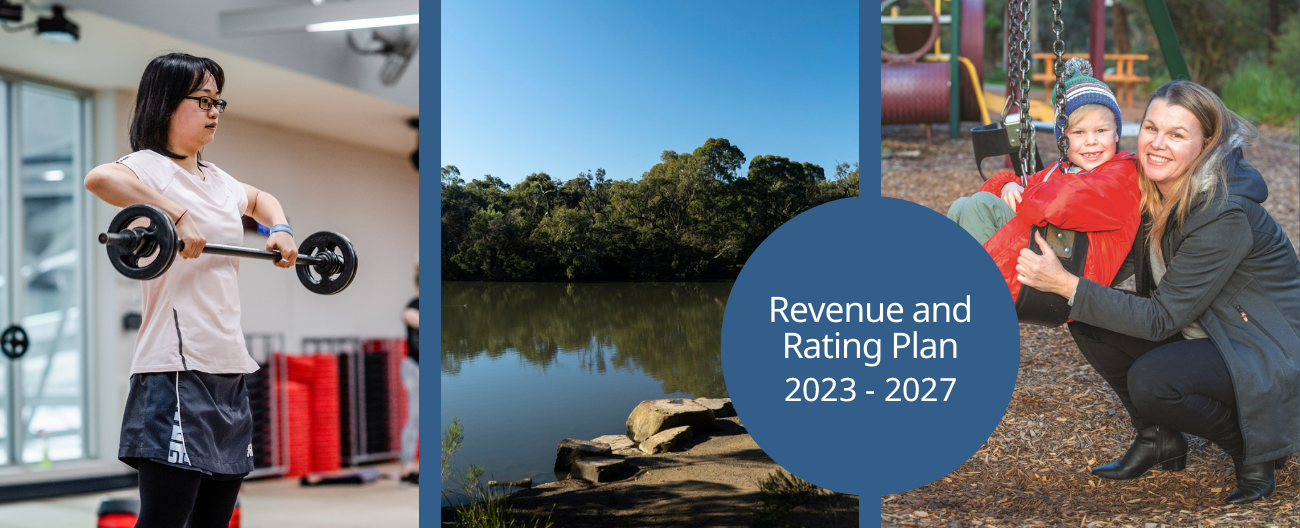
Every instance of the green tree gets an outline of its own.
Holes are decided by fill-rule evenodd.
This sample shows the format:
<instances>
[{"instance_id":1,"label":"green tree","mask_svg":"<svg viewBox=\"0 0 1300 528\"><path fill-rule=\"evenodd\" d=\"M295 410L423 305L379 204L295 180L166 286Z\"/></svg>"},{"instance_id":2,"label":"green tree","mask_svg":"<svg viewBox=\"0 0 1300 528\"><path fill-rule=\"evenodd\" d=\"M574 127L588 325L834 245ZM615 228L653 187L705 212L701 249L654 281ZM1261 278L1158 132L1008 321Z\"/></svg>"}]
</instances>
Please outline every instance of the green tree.
<instances>
[{"instance_id":1,"label":"green tree","mask_svg":"<svg viewBox=\"0 0 1300 528\"><path fill-rule=\"evenodd\" d=\"M473 278L481 280L530 280L535 278L536 263L532 259L524 219L512 212L502 212L492 209L478 210L470 222L465 236L450 261Z\"/></svg>"},{"instance_id":2,"label":"green tree","mask_svg":"<svg viewBox=\"0 0 1300 528\"><path fill-rule=\"evenodd\" d=\"M835 178L828 182L821 167L776 156L756 156L743 178L744 152L724 138L710 138L689 154L669 150L637 180L610 180L603 169L584 172L565 182L542 172L530 174L514 187L491 175L465 183L454 164L442 168L442 277L447 280L548 280L603 279L626 280L696 280L734 277L756 245L782 223L802 211L834 199L858 195L857 165L837 164Z\"/></svg>"},{"instance_id":3,"label":"green tree","mask_svg":"<svg viewBox=\"0 0 1300 528\"><path fill-rule=\"evenodd\" d=\"M518 198L520 205L525 208L531 221L536 222L545 216L549 215L554 202L559 198L559 189L563 182L558 182L545 173L534 173L529 175L510 191Z\"/></svg>"},{"instance_id":4,"label":"green tree","mask_svg":"<svg viewBox=\"0 0 1300 528\"><path fill-rule=\"evenodd\" d=\"M556 264L563 269L563 279L600 278L604 275L600 262L605 238L596 224L596 219L582 210L565 206L561 206L540 222L533 235L537 243L549 248Z\"/></svg>"},{"instance_id":5,"label":"green tree","mask_svg":"<svg viewBox=\"0 0 1300 528\"><path fill-rule=\"evenodd\" d=\"M825 181L824 169L814 164L796 162L781 156L757 156L750 160L749 169L744 188L749 222L747 249L751 252L765 238L786 221L798 214L817 205L817 184Z\"/></svg>"},{"instance_id":6,"label":"green tree","mask_svg":"<svg viewBox=\"0 0 1300 528\"><path fill-rule=\"evenodd\" d=\"M452 186L458 186L463 184L460 171L455 165L448 165L441 168L441 183L443 187Z\"/></svg>"},{"instance_id":7,"label":"green tree","mask_svg":"<svg viewBox=\"0 0 1300 528\"><path fill-rule=\"evenodd\" d=\"M692 160L702 165L705 174L714 179L726 183L732 183L737 176L737 172L744 163L744 153L724 138L710 138L692 153Z\"/></svg>"}]
</instances>

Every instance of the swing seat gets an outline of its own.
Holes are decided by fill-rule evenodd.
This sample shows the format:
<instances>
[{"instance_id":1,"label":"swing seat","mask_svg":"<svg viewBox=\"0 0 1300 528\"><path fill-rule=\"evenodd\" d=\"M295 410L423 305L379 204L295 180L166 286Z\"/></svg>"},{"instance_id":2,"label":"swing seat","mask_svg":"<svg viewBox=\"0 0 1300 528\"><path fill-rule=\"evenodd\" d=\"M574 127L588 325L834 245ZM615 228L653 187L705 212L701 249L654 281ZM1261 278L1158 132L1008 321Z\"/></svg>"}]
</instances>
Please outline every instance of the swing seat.
<instances>
[{"instance_id":1,"label":"swing seat","mask_svg":"<svg viewBox=\"0 0 1300 528\"><path fill-rule=\"evenodd\" d=\"M1038 254L1043 254L1043 250L1039 247L1034 234L1040 234L1047 242L1050 250L1056 254L1065 270L1077 276L1082 276L1087 255L1089 241L1087 233L1061 229L1055 226L1049 225L1044 227L1032 226L1028 248ZM1069 318L1070 307L1066 298L1056 294L1044 292L1021 284L1015 306L1019 323L1050 327L1057 327L1065 323Z\"/></svg>"},{"instance_id":2,"label":"swing seat","mask_svg":"<svg viewBox=\"0 0 1300 528\"><path fill-rule=\"evenodd\" d=\"M986 158L1008 155L1019 158L1019 139L1018 135L1013 138L1005 122L998 121L990 124L978 126L971 129L971 134L976 166L983 180L987 182L988 176L982 172L981 162ZM1034 148L1035 172L1042 170L1042 158L1035 143ZM1020 177L1026 177L1019 163L1012 163L1015 174Z\"/></svg>"},{"instance_id":3,"label":"swing seat","mask_svg":"<svg viewBox=\"0 0 1300 528\"><path fill-rule=\"evenodd\" d=\"M1022 285L1015 304L1019 323L1050 327L1058 327L1068 320L1070 307L1067 299L1055 294L1047 293ZM1088 248L1088 233L1072 231L1050 225L1043 227L1033 226L1028 247L1036 253L1043 254L1032 234L1037 233L1043 236L1066 270L1078 276L1082 276ZM986 182L988 178L979 166L983 160L990 157L1011 155L1015 160L1020 155L1019 139L1015 121L1009 130L1005 122L1001 121L971 129L975 161L982 177ZM1042 160L1035 143L1035 173L1043 169ZM1025 177L1020 163L1013 162L1012 166L1017 176Z\"/></svg>"}]
</instances>

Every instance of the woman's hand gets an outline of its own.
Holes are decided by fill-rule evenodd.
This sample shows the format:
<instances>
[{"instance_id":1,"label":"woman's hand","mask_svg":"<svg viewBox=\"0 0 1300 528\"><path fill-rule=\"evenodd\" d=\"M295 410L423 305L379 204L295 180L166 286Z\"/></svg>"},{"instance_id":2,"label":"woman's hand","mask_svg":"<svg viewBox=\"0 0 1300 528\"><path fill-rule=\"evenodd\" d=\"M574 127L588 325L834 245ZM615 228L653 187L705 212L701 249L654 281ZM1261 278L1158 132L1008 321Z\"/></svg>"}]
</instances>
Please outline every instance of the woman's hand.
<instances>
[{"instance_id":1,"label":"woman's hand","mask_svg":"<svg viewBox=\"0 0 1300 528\"><path fill-rule=\"evenodd\" d=\"M1037 254L1028 248L1021 250L1016 268L1018 281L1022 284L1046 292L1055 293L1063 297L1068 298L1073 294L1078 284L1079 278L1068 272L1062 266L1059 260L1040 234L1035 231L1034 236L1043 254Z\"/></svg>"},{"instance_id":2,"label":"woman's hand","mask_svg":"<svg viewBox=\"0 0 1300 528\"><path fill-rule=\"evenodd\" d=\"M295 265L298 252L296 244L292 237L287 233L282 231L278 231L269 235L266 245L266 250L270 251L275 250L279 251L281 255L281 260L274 262L275 265L282 268L289 268Z\"/></svg>"},{"instance_id":3,"label":"woman's hand","mask_svg":"<svg viewBox=\"0 0 1300 528\"><path fill-rule=\"evenodd\" d=\"M1001 198L1013 211L1018 212L1018 205L1022 200L1022 193L1025 188L1016 183L1011 182L1004 185L1002 189Z\"/></svg>"},{"instance_id":4,"label":"woman's hand","mask_svg":"<svg viewBox=\"0 0 1300 528\"><path fill-rule=\"evenodd\" d=\"M179 221L175 224L177 237L183 242L183 249L177 253L183 258L188 259L196 258L200 256L207 242L205 238L191 219L188 214L182 213Z\"/></svg>"}]
</instances>

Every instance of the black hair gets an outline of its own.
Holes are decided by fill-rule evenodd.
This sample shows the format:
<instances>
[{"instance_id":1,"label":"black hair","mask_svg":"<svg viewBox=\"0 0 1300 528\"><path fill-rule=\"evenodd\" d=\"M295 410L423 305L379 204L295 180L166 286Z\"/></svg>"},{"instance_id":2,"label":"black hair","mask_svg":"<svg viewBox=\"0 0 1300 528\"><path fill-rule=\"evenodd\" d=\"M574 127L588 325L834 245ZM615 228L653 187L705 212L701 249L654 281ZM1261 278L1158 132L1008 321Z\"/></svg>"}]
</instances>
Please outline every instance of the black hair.
<instances>
[{"instance_id":1,"label":"black hair","mask_svg":"<svg viewBox=\"0 0 1300 528\"><path fill-rule=\"evenodd\" d=\"M222 91L224 84L224 71L215 61L182 53L169 53L152 60L145 69L141 79L129 132L132 151L150 150L175 159L182 159L186 157L169 151L168 144L171 118L184 98L201 87L209 74L216 84L218 94Z\"/></svg>"}]
</instances>

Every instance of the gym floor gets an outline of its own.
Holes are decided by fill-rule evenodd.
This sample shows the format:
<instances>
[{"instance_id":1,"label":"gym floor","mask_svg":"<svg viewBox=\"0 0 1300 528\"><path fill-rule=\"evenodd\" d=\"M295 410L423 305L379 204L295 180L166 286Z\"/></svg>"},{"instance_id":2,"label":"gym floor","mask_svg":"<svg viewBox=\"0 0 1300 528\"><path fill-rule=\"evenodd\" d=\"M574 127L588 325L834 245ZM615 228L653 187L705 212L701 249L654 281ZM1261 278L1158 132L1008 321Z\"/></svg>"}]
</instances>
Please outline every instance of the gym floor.
<instances>
[{"instance_id":1,"label":"gym floor","mask_svg":"<svg viewBox=\"0 0 1300 528\"><path fill-rule=\"evenodd\" d=\"M242 528L283 528L306 527L317 528L377 526L396 527L415 527L419 525L419 489L415 486L399 485L395 480L382 480L368 485L301 487L296 479L265 479L246 482L240 496ZM105 497L134 497L138 494L133 488L111 492L5 504L0 504L0 528L93 528L97 521L96 514L100 501ZM397 473L397 465L377 466L386 474Z\"/></svg>"}]
</instances>

